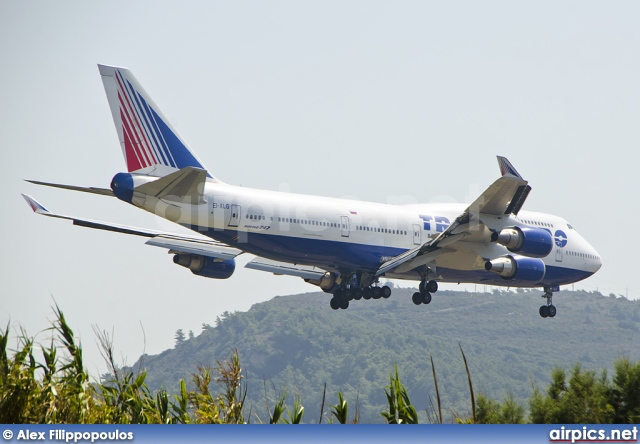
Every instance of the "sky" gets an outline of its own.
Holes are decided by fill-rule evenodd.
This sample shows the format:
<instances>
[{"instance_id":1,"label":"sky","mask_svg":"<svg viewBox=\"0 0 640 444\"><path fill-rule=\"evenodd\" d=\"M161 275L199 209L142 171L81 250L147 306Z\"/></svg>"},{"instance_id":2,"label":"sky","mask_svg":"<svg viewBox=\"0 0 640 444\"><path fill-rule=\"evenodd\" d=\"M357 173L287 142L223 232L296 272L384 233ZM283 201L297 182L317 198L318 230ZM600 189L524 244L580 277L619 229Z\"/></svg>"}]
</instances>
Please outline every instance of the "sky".
<instances>
[{"instance_id":1,"label":"sky","mask_svg":"<svg viewBox=\"0 0 640 444\"><path fill-rule=\"evenodd\" d=\"M108 187L112 176L126 169L96 64L101 63L128 67L212 173L224 182L256 188L392 203L471 202L500 175L495 156L505 155L533 188L524 208L563 216L595 247L605 264L597 274L574 287L640 298L634 259L639 240L634 228L640 212L636 194L640 139L640 29L637 25L640 9L638 2L550 1L533 2L349 1L183 1L93 2L0 0L0 144L3 169L0 179L1 216L0 327L23 328L38 341L46 340L56 302L83 344L90 373L104 370L93 329L110 333L122 362L132 364L143 352L155 354L173 346L176 329L198 333L225 311L243 310L276 296L317 290L298 278L277 276L241 268L251 258L240 256L235 274L228 280L204 279L174 265L165 250L144 245L143 238L74 227L70 222L35 216L19 194L29 193L54 212L155 229L181 231L175 225L111 198L37 186L22 180L32 179L85 186ZM536 312L541 300L535 298L530 308ZM553 301L561 308L561 292Z\"/></svg>"}]
</instances>

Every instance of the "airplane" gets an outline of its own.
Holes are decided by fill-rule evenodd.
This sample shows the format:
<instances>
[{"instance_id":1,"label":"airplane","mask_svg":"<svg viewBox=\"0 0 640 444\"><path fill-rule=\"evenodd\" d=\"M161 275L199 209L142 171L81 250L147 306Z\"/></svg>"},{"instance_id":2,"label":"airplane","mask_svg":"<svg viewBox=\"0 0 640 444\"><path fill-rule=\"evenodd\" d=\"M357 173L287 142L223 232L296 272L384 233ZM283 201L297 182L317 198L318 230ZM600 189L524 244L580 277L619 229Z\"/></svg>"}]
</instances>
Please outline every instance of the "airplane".
<instances>
[{"instance_id":1,"label":"airplane","mask_svg":"<svg viewBox=\"0 0 640 444\"><path fill-rule=\"evenodd\" d=\"M127 168L113 177L109 188L85 187L29 180L35 184L113 197L194 231L194 235L184 235L63 215L49 211L32 197L22 194L35 213L51 217L72 220L74 225L146 237L146 244L167 249L176 264L199 276L215 279L227 279L235 272L235 258L244 252L257 256L244 267L276 274L300 277L331 295L330 308L347 309L352 301L386 298L391 296L391 287L381 284L380 278L419 281L418 290L411 298L415 305L429 304L440 283L469 283L518 288L543 288L546 301L539 309L540 316L554 318L557 311L552 302L553 292L565 285L583 280L597 272L603 264L597 252L566 220L554 215L521 210L531 190L528 183L505 157L497 156L501 174L472 204L425 204L395 205L245 188L228 184L215 177L212 170L205 167L130 71L122 67L98 65Z\"/></svg>"}]
</instances>

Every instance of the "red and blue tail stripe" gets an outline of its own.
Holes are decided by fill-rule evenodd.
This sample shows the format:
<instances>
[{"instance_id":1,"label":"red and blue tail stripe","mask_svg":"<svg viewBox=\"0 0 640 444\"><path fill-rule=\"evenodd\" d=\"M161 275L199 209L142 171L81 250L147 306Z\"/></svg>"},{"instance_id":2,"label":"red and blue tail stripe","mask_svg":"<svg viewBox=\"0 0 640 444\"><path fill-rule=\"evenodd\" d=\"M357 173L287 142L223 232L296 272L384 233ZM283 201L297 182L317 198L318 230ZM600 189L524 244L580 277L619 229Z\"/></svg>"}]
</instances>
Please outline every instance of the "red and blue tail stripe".
<instances>
[{"instance_id":1,"label":"red and blue tail stripe","mask_svg":"<svg viewBox=\"0 0 640 444\"><path fill-rule=\"evenodd\" d=\"M107 93L123 147L127 167L129 172L137 171L160 165L175 169L180 169L190 166L207 170L194 155L137 81L127 69L114 67L100 66L102 75L113 79L112 87L105 83Z\"/></svg>"},{"instance_id":2,"label":"red and blue tail stripe","mask_svg":"<svg viewBox=\"0 0 640 444\"><path fill-rule=\"evenodd\" d=\"M501 156L497 156L498 161L502 177L508 174L514 176L518 178L522 178L522 177L515 169L511 164L507 158Z\"/></svg>"}]
</instances>

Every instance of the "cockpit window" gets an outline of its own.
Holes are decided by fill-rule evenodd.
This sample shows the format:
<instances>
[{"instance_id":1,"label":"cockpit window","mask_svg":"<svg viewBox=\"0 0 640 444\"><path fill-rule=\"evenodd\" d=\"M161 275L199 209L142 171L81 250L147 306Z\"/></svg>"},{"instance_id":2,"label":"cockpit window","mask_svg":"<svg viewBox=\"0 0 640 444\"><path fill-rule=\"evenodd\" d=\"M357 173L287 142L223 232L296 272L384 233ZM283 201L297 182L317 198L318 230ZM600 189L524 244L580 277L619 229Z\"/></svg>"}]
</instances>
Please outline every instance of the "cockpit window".
<instances>
[{"instance_id":1,"label":"cockpit window","mask_svg":"<svg viewBox=\"0 0 640 444\"><path fill-rule=\"evenodd\" d=\"M567 224L568 228L573 230L574 229L571 224Z\"/></svg>"}]
</instances>

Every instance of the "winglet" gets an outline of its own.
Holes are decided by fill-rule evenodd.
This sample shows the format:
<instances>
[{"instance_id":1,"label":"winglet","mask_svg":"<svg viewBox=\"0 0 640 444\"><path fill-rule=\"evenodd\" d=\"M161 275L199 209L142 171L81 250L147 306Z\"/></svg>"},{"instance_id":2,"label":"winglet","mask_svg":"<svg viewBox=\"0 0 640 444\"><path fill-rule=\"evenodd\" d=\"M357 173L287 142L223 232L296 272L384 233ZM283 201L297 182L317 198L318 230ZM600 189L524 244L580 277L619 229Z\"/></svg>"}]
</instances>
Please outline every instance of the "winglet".
<instances>
[{"instance_id":1,"label":"winglet","mask_svg":"<svg viewBox=\"0 0 640 444\"><path fill-rule=\"evenodd\" d=\"M48 210L31 196L24 194L22 194L23 197L27 202L35 213L40 214L50 214L50 211Z\"/></svg>"},{"instance_id":2,"label":"winglet","mask_svg":"<svg viewBox=\"0 0 640 444\"><path fill-rule=\"evenodd\" d=\"M506 157L501 156L497 156L497 158L502 176L509 175L522 179L522 177L512 165Z\"/></svg>"}]
</instances>

